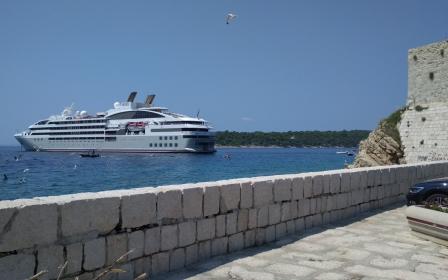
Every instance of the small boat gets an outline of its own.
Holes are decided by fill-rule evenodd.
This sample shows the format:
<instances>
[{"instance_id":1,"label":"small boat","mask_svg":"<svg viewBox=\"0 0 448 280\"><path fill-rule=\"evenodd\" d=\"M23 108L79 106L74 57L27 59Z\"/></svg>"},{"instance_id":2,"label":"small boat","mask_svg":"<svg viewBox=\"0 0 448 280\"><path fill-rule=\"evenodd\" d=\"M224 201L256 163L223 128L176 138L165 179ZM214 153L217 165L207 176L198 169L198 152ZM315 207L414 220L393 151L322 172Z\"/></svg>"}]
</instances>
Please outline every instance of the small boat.
<instances>
[{"instance_id":1,"label":"small boat","mask_svg":"<svg viewBox=\"0 0 448 280\"><path fill-rule=\"evenodd\" d=\"M83 157L89 157L93 158L96 157L100 157L100 155L94 152L96 151L92 150L91 152L87 153L81 153L80 156Z\"/></svg>"}]
</instances>

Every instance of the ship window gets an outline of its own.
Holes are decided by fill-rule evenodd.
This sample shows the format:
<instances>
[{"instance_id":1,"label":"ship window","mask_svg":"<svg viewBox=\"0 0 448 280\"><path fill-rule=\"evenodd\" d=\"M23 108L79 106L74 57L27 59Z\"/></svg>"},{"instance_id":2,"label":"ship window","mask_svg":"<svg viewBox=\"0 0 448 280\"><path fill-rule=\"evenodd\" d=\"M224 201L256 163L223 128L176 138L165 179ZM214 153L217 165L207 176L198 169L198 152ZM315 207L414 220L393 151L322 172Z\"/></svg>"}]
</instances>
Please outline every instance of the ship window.
<instances>
[{"instance_id":1,"label":"ship window","mask_svg":"<svg viewBox=\"0 0 448 280\"><path fill-rule=\"evenodd\" d=\"M162 140L164 138L161 136L159 136L159 140Z\"/></svg>"},{"instance_id":2,"label":"ship window","mask_svg":"<svg viewBox=\"0 0 448 280\"><path fill-rule=\"evenodd\" d=\"M172 143L169 143L169 147L172 147Z\"/></svg>"},{"instance_id":3,"label":"ship window","mask_svg":"<svg viewBox=\"0 0 448 280\"><path fill-rule=\"evenodd\" d=\"M174 136L174 139L177 140L178 140L178 136Z\"/></svg>"},{"instance_id":4,"label":"ship window","mask_svg":"<svg viewBox=\"0 0 448 280\"><path fill-rule=\"evenodd\" d=\"M178 143L174 143L174 146L177 147L178 147Z\"/></svg>"},{"instance_id":5,"label":"ship window","mask_svg":"<svg viewBox=\"0 0 448 280\"><path fill-rule=\"evenodd\" d=\"M166 136L165 135L164 140L167 140L169 138Z\"/></svg>"},{"instance_id":6,"label":"ship window","mask_svg":"<svg viewBox=\"0 0 448 280\"><path fill-rule=\"evenodd\" d=\"M113 120L120 119L134 119L153 118L163 118L164 116L157 113L145 111L129 111L125 112L121 112L113 115L108 118Z\"/></svg>"},{"instance_id":7,"label":"ship window","mask_svg":"<svg viewBox=\"0 0 448 280\"><path fill-rule=\"evenodd\" d=\"M159 143L159 147L162 147L162 143Z\"/></svg>"},{"instance_id":8,"label":"ship window","mask_svg":"<svg viewBox=\"0 0 448 280\"><path fill-rule=\"evenodd\" d=\"M169 136L169 140L172 140L174 138L171 136Z\"/></svg>"},{"instance_id":9,"label":"ship window","mask_svg":"<svg viewBox=\"0 0 448 280\"><path fill-rule=\"evenodd\" d=\"M149 143L149 147L152 147L152 143Z\"/></svg>"},{"instance_id":10,"label":"ship window","mask_svg":"<svg viewBox=\"0 0 448 280\"><path fill-rule=\"evenodd\" d=\"M164 147L167 147L167 143L164 143Z\"/></svg>"}]
</instances>

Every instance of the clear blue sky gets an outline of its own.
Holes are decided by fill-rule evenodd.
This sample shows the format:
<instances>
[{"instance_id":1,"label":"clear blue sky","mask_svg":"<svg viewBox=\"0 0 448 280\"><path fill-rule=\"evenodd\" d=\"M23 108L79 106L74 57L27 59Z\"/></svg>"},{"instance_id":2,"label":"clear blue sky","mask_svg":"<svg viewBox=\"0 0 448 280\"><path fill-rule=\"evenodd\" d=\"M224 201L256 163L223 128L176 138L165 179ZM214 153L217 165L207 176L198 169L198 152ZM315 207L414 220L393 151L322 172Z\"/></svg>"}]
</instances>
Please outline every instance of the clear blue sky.
<instances>
[{"instance_id":1,"label":"clear blue sky","mask_svg":"<svg viewBox=\"0 0 448 280\"><path fill-rule=\"evenodd\" d=\"M359 1L259 1L209 1L1 1L0 3L0 95L1 99L0 122L0 144L15 144L13 134L24 129L30 124L60 111L73 102L77 108L93 113L110 108L115 101L125 99L130 91L137 90L142 100L147 93L157 93L156 105L169 107L172 111L194 115L200 108L201 116L212 122L217 130L262 131L369 129L375 128L379 120L404 104L407 92L407 49L448 38L448 1ZM231 25L225 25L225 16L230 10L239 16Z\"/></svg>"}]
</instances>

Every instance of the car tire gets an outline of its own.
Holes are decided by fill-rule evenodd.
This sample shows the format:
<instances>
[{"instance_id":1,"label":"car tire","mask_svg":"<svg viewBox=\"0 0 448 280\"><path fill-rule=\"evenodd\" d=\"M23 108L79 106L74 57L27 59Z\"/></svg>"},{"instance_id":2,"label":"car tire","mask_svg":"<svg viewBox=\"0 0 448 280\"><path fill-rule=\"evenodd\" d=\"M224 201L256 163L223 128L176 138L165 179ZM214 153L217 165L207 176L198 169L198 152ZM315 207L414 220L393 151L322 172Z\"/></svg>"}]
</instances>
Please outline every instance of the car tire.
<instances>
[{"instance_id":1,"label":"car tire","mask_svg":"<svg viewBox=\"0 0 448 280\"><path fill-rule=\"evenodd\" d=\"M426 203L434 205L443 206L448 206L448 195L439 193L437 193L431 195L425 199Z\"/></svg>"}]
</instances>

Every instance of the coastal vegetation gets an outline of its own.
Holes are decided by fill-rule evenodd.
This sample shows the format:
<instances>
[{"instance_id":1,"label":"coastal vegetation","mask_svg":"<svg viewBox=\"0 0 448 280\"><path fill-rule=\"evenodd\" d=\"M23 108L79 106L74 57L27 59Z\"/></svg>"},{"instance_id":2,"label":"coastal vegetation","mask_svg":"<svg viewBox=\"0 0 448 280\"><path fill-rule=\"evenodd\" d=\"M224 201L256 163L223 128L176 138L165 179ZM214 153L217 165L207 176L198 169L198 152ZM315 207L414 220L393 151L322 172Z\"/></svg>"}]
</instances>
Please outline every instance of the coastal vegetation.
<instances>
[{"instance_id":1,"label":"coastal vegetation","mask_svg":"<svg viewBox=\"0 0 448 280\"><path fill-rule=\"evenodd\" d=\"M401 145L400 132L399 134L398 125L401 120L403 112L406 110L406 107L397 110L381 121L380 124L381 128L382 128L386 135L388 135L394 139L395 141Z\"/></svg>"},{"instance_id":2,"label":"coastal vegetation","mask_svg":"<svg viewBox=\"0 0 448 280\"><path fill-rule=\"evenodd\" d=\"M366 138L370 131L366 130L345 130L341 131L299 131L277 132L262 132L258 131L254 132L245 132L227 131L217 132L216 141L217 145L224 146L261 146L265 147L269 146L290 147L315 147L319 146L328 147L334 147L338 146L345 147L354 147L358 145L360 141Z\"/></svg>"}]
</instances>

